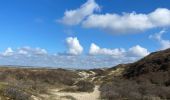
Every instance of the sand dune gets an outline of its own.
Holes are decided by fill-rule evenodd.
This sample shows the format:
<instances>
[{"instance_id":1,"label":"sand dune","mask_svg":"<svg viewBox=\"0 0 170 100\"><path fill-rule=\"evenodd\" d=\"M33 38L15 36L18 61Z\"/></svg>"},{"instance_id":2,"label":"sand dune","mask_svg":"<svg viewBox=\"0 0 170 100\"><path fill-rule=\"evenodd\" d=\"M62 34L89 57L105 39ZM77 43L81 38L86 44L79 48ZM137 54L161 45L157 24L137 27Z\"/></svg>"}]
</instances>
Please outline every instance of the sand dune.
<instances>
[{"instance_id":1,"label":"sand dune","mask_svg":"<svg viewBox=\"0 0 170 100\"><path fill-rule=\"evenodd\" d=\"M60 98L60 100L68 100L62 97L69 96L70 96L76 99L77 100L99 100L100 95L99 86L95 86L94 91L90 93L84 92L73 93L69 92L58 92L61 90L57 89L52 89L50 93L53 95L59 96Z\"/></svg>"}]
</instances>

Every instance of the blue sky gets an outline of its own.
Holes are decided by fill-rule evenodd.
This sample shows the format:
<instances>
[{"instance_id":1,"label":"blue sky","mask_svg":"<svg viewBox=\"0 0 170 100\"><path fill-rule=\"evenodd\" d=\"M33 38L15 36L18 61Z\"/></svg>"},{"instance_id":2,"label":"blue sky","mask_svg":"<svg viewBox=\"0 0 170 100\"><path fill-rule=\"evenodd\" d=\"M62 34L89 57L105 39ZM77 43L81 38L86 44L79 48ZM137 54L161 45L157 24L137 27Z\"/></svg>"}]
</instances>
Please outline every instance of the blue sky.
<instances>
[{"instance_id":1,"label":"blue sky","mask_svg":"<svg viewBox=\"0 0 170 100\"><path fill-rule=\"evenodd\" d=\"M0 39L1 65L10 65L14 64L23 65L35 65L28 62L27 64L22 63L18 60L26 56L18 53L20 49L25 50L25 54L29 54L35 56L36 53L31 53L40 51L40 53L46 53L42 56L48 55L52 58L57 62L55 57L51 57L55 55L59 56L64 55L64 57L72 56L76 59L87 59L90 57L95 60L95 62L105 59L107 64L105 65L101 64L92 66L93 67L112 66L118 64L118 63L110 63L110 58L115 60L126 59L126 60L121 60L119 63L132 62L137 60L147 55L151 52L155 51L169 48L170 44L169 40L170 40L169 28L170 26L170 1L164 0L155 1L151 0L139 0L141 1L133 0L75 0L14 0L0 0ZM82 64L77 62L73 63L70 61L70 63L61 66L71 67L76 65L81 67ZM50 64L36 64L36 66L58 66L57 63L51 62ZM42 55L36 55L41 63L42 62L45 61L41 59ZM83 67L91 65L92 62L88 61L87 62ZM10 62L6 57L6 55L11 58L15 62ZM60 60L63 63L70 60ZM127 61L130 57L134 59L130 61ZM30 57L30 59L35 59L37 58ZM19 58L15 59L17 55ZM68 12L71 16L67 15ZM77 23L77 18L79 20Z\"/></svg>"}]
</instances>

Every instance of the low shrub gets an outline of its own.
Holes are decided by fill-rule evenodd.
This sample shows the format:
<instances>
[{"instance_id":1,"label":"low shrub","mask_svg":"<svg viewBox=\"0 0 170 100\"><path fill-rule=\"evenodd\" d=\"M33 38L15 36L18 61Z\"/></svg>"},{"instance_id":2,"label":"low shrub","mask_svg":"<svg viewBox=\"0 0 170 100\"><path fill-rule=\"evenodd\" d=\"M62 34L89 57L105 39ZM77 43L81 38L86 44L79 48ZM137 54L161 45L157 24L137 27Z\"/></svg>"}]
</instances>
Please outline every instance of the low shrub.
<instances>
[{"instance_id":1,"label":"low shrub","mask_svg":"<svg viewBox=\"0 0 170 100\"><path fill-rule=\"evenodd\" d=\"M149 83L144 82L142 83L138 83L134 80L121 79L117 78L110 82L106 82L101 85L100 89L101 93L101 98L103 99L110 100L163 100L169 100L170 98L170 87L165 87L167 86L160 85ZM157 98L158 99L155 99L153 98Z\"/></svg>"},{"instance_id":2,"label":"low shrub","mask_svg":"<svg viewBox=\"0 0 170 100\"><path fill-rule=\"evenodd\" d=\"M4 89L4 96L5 96L13 100L31 100L31 95L26 93L23 91L16 89L18 88L11 87L7 87L9 88Z\"/></svg>"},{"instance_id":3,"label":"low shrub","mask_svg":"<svg viewBox=\"0 0 170 100\"><path fill-rule=\"evenodd\" d=\"M93 92L94 88L95 87L93 83L86 81L80 81L75 84L78 88L77 91L84 92Z\"/></svg>"}]
</instances>

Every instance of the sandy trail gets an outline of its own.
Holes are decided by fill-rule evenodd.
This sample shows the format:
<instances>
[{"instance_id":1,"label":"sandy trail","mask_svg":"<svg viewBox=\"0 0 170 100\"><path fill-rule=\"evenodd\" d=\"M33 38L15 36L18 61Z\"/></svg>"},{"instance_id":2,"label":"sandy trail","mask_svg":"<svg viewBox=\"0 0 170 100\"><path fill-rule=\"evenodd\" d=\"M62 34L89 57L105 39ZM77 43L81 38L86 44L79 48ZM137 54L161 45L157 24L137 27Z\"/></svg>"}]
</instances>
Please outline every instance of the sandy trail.
<instances>
[{"instance_id":1,"label":"sandy trail","mask_svg":"<svg viewBox=\"0 0 170 100\"><path fill-rule=\"evenodd\" d=\"M75 93L67 92L60 92L58 91L60 90L56 89L51 90L51 94L54 95L62 97L65 96L71 96L75 98L77 100L99 100L100 95L99 86L95 86L94 91L90 93L84 92ZM62 99L65 100L67 99Z\"/></svg>"}]
</instances>

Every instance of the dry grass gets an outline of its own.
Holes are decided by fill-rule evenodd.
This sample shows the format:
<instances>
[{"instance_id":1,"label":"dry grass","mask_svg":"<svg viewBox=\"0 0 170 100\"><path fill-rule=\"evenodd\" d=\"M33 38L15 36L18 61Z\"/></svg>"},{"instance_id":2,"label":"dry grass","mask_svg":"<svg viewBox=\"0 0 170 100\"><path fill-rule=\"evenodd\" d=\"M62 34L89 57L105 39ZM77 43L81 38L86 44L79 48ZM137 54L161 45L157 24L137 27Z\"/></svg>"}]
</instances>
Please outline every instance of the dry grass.
<instances>
[{"instance_id":1,"label":"dry grass","mask_svg":"<svg viewBox=\"0 0 170 100\"><path fill-rule=\"evenodd\" d=\"M0 68L0 82L3 83L4 83L4 85L0 85L0 93L1 97L9 98L15 100L30 100L31 95L39 95L37 94L47 93L47 90L50 88L54 88L64 86L72 86L79 77L79 75L73 71L61 69L36 69L18 68Z\"/></svg>"}]
</instances>

